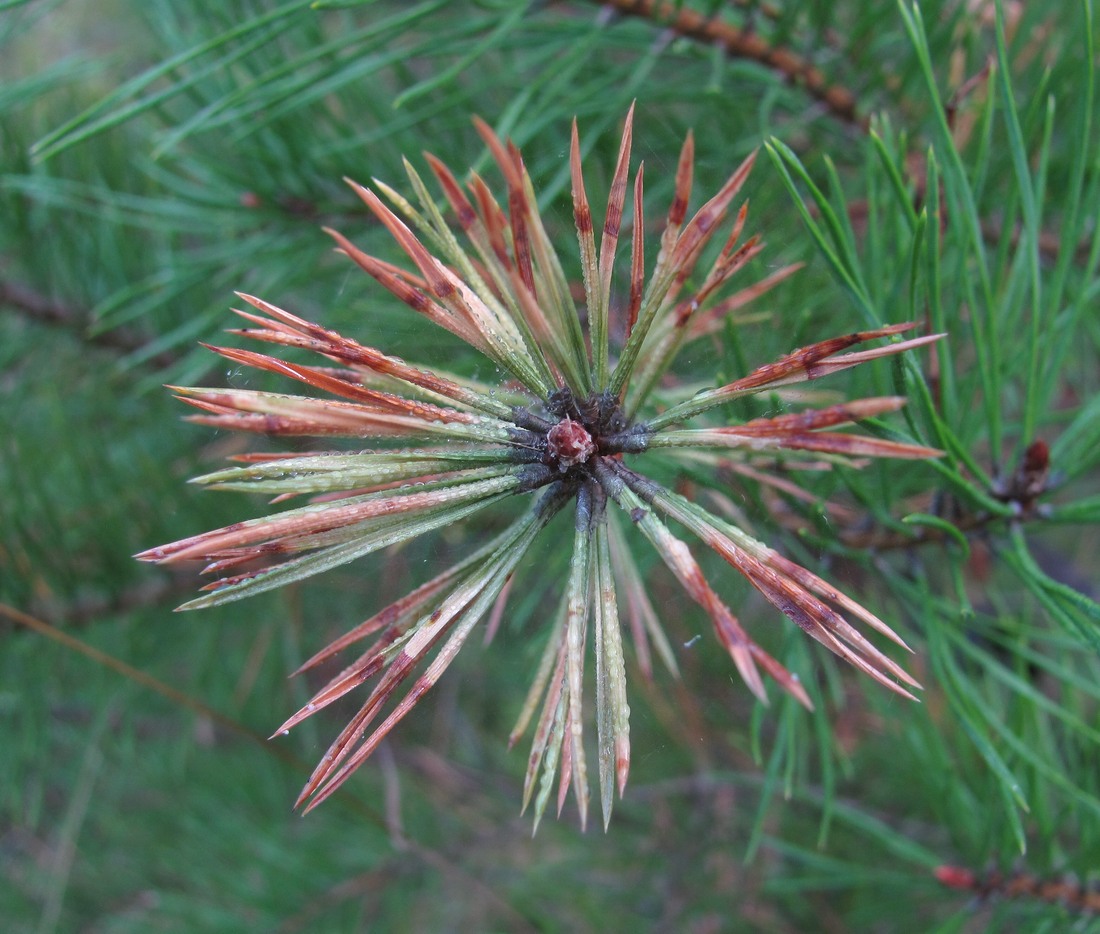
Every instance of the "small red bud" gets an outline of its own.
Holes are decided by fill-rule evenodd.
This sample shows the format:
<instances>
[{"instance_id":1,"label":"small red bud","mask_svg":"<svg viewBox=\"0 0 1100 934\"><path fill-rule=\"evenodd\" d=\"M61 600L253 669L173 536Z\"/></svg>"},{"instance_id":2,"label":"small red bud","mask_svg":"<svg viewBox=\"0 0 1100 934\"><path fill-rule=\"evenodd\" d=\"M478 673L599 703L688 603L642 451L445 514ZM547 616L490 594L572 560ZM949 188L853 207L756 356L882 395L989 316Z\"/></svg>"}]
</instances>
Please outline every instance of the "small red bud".
<instances>
[{"instance_id":1,"label":"small red bud","mask_svg":"<svg viewBox=\"0 0 1100 934\"><path fill-rule=\"evenodd\" d=\"M566 416L563 420L548 431L547 438L550 453L556 459L563 470L586 461L597 450L591 436L584 425Z\"/></svg>"}]
</instances>

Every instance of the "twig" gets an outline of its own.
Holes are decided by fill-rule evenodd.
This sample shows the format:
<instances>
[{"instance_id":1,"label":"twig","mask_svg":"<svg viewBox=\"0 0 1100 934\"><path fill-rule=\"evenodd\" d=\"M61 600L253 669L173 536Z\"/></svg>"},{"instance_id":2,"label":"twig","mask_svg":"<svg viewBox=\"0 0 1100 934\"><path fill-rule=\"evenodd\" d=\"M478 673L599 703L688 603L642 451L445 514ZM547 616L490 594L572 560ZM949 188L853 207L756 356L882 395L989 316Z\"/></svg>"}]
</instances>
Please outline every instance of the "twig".
<instances>
[{"instance_id":1,"label":"twig","mask_svg":"<svg viewBox=\"0 0 1100 934\"><path fill-rule=\"evenodd\" d=\"M298 772L308 774L312 767L293 752L271 741L268 737L189 694L72 635L49 622L0 602L0 617L33 631L134 683L163 697L176 706L205 718L228 732L252 742L276 759ZM339 799L344 805L380 828L387 828L384 819L375 807L349 791L341 795Z\"/></svg>"},{"instance_id":2,"label":"twig","mask_svg":"<svg viewBox=\"0 0 1100 934\"><path fill-rule=\"evenodd\" d=\"M99 665L131 681L160 695L179 707L204 717L226 730L255 742L272 755L300 770L307 770L305 763L281 747L271 744L266 737L190 695L63 631L50 623L0 602L0 616L54 641ZM376 821L382 823L372 810Z\"/></svg>"},{"instance_id":3,"label":"twig","mask_svg":"<svg viewBox=\"0 0 1100 934\"><path fill-rule=\"evenodd\" d=\"M22 313L25 317L43 324L59 327L76 333L80 339L92 345L126 353L133 353L142 349L148 342L149 338L137 332L121 327L97 333L90 332L91 316L86 310L74 308L42 294L24 284L7 280L0 280L0 306L8 306ZM149 358L148 363L158 368L168 367L177 361L177 355L167 351L163 351Z\"/></svg>"},{"instance_id":4,"label":"twig","mask_svg":"<svg viewBox=\"0 0 1100 934\"><path fill-rule=\"evenodd\" d=\"M942 864L934 869L934 875L940 883L950 888L972 892L984 901L995 895L1007 899L1028 898L1055 904L1070 912L1091 915L1100 910L1100 893L1081 881L1068 877L1044 878L1023 872L1003 873L999 871L976 872L963 867Z\"/></svg>"},{"instance_id":5,"label":"twig","mask_svg":"<svg viewBox=\"0 0 1100 934\"><path fill-rule=\"evenodd\" d=\"M898 531L880 528L867 530L849 529L840 531L837 536L841 543L848 548L863 551L869 550L882 551L909 549L935 543L948 543L955 540L948 532L934 527L919 526L910 531ZM958 531L968 536L1005 517L985 513L967 515L951 521Z\"/></svg>"},{"instance_id":6,"label":"twig","mask_svg":"<svg viewBox=\"0 0 1100 934\"><path fill-rule=\"evenodd\" d=\"M722 48L729 57L748 59L759 62L780 73L789 83L804 88L811 96L820 101L839 119L864 131L868 129L868 119L857 114L857 103L854 94L842 86L830 84L821 71L807 60L785 48L772 46L758 35L744 31L733 25L672 4L655 0L604 0L603 4L622 14L649 20L679 35Z\"/></svg>"},{"instance_id":7,"label":"twig","mask_svg":"<svg viewBox=\"0 0 1100 934\"><path fill-rule=\"evenodd\" d=\"M791 84L802 87L813 97L825 104L829 111L840 120L865 132L870 129L870 120L858 113L856 96L845 87L829 83L823 73L804 58L782 47L773 47L758 35L689 9L679 8L668 2L660 3L655 0L602 0L601 4L622 14L645 19L678 35L711 45L719 45L729 56L757 61L778 72ZM1053 262L1062 248L1059 236L1051 232L1041 232L1037 246L1044 259ZM994 241L1000 237L1003 224L987 219L981 227L986 240ZM1075 261L1086 261L1092 244L1086 237L1075 248ZM960 96L973 85L973 78L949 101L949 116L953 117ZM918 179L915 203L919 206L923 196ZM1020 228L1018 224L1013 236L1013 248L1020 241ZM771 18L776 11L768 9L765 14ZM861 205L853 204L851 209L857 213Z\"/></svg>"},{"instance_id":8,"label":"twig","mask_svg":"<svg viewBox=\"0 0 1100 934\"><path fill-rule=\"evenodd\" d=\"M189 575L181 573L149 580L127 589L107 594L88 594L77 596L70 604L51 597L35 599L31 610L46 616L55 624L71 628L87 625L100 619L142 610L170 600L184 597L193 591L195 585Z\"/></svg>"}]
</instances>

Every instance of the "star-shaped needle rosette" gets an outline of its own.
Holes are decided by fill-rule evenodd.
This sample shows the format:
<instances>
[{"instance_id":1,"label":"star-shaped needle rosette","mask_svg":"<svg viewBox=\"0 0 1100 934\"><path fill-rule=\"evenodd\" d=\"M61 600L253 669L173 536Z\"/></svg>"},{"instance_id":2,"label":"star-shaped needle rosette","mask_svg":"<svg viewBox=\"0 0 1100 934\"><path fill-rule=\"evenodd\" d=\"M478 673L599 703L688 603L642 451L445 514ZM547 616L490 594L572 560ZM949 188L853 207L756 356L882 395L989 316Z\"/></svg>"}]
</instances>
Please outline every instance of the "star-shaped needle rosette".
<instances>
[{"instance_id":1,"label":"star-shaped needle rosette","mask_svg":"<svg viewBox=\"0 0 1100 934\"><path fill-rule=\"evenodd\" d=\"M870 398L715 427L713 415L734 399L829 376L869 361L918 349L943 335L899 339L913 324L887 325L804 346L725 385L676 397L666 378L681 348L714 334L742 307L796 270L790 266L733 293L727 284L763 246L756 237L742 238L747 206L732 207L754 162L751 155L689 219L694 144L689 134L680 153L672 202L647 275L642 165L629 181L633 107L626 120L598 247L574 123L570 156L574 213L584 298L579 308L518 150L479 120L476 125L507 185L503 202L472 172L463 185L439 159L426 157L455 226L419 174L406 162L414 202L378 181L370 188L348 182L409 258L405 267L369 255L332 230L339 249L401 302L478 351L506 375L497 387L400 359L245 294L243 338L317 353L320 365L303 365L249 349L211 348L236 364L281 374L314 390L310 396L228 388L177 388L178 396L201 411L192 422L265 435L352 439L366 449L240 456L239 464L197 479L210 488L312 498L302 505L151 549L137 557L162 564L201 560L217 579L181 610L215 606L288 584L458 523L520 497L529 504L499 533L320 650L298 670L305 671L356 645L361 652L276 731L281 734L351 692L364 687L367 698L321 759L298 799L309 810L334 793L434 685L479 624L496 630L514 574L533 573L523 559L559 511L572 514L572 553L560 603L542 619L547 644L510 741L535 726L524 791L538 821L552 795L560 811L571 787L584 824L589 800L585 702L588 644L595 659L596 765L605 826L627 779L631 759L624 631L632 638L640 667L648 676L652 651L675 671L673 652L644 585L631 540L646 538L692 600L703 608L749 690L765 701L765 674L808 708L812 702L798 677L760 647L707 581L688 544L668 528L670 519L718 554L806 634L890 690L909 698L916 681L856 628L856 622L906 646L878 616L741 529L645 475L647 460L698 457L701 450L754 459L762 453L857 464L872 458L924 459L940 453L927 447L838 430L849 423L890 413L904 404L899 397ZM633 204L624 306L612 308L612 282L629 188ZM700 270L704 250L721 229L729 233L713 261Z\"/></svg>"}]
</instances>

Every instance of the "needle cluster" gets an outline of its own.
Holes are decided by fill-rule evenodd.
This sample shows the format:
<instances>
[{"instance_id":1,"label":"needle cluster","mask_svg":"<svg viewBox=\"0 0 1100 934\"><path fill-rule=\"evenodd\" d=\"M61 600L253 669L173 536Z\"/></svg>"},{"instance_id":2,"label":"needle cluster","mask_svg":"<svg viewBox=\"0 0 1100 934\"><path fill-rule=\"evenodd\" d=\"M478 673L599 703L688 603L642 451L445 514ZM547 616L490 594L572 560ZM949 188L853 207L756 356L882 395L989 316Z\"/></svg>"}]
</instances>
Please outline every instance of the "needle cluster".
<instances>
[{"instance_id":1,"label":"needle cluster","mask_svg":"<svg viewBox=\"0 0 1100 934\"><path fill-rule=\"evenodd\" d=\"M177 388L202 424L272 435L370 439L364 451L243 456L243 463L197 479L211 488L313 497L307 504L151 549L137 557L162 564L200 559L217 579L181 610L216 605L287 584L463 520L511 497L530 496L531 506L504 531L326 646L301 667L302 672L367 639L374 640L276 732L285 732L347 693L374 682L359 711L336 738L298 798L309 810L335 792L435 683L482 619L494 628L506 607L510 583L532 543L558 512L572 511L572 558L560 605L545 620L550 637L510 742L534 726L523 803L535 802L536 823L553 795L559 812L571 788L584 823L589 799L585 709L587 645L594 645L598 781L605 824L627 781L631 754L623 630L630 632L639 666L648 677L653 650L675 671L674 658L633 556L630 537L646 538L692 600L702 607L749 689L765 702L764 674L808 708L812 702L800 679L758 645L707 581L687 544L670 527L669 520L718 554L807 634L886 687L909 698L917 682L855 627L853 619L903 646L901 639L870 611L734 525L644 475L649 457L809 455L819 463L858 466L870 457L927 458L937 451L836 429L896 410L905 400L895 397L865 399L732 424L687 424L738 398L817 378L926 344L940 336L896 339L913 325L897 324L821 341L706 391L680 390L665 377L681 348L716 331L730 315L795 270L791 266L729 295L726 284L763 246L755 237L741 240L748 206L732 207L754 161L751 157L689 218L694 144L689 134L677 165L674 196L647 275L642 166L629 178L633 110L628 113L598 244L585 187L576 124L571 141L572 194L585 301L580 309L543 223L520 152L480 121L476 125L507 185L503 207L484 180L471 172L464 184L438 159L426 157L454 225L413 166L406 164L415 203L384 184L350 185L408 256L407 269L369 255L333 230L338 248L402 303L467 342L508 375L500 386L486 386L436 368L416 367L247 294L240 337L318 353L323 365L301 365L249 349L211 348L234 363L276 372L325 394L309 396L223 388ZM628 197L631 203L629 266L622 303L612 308L612 281ZM720 229L729 231L715 259L700 272L703 251Z\"/></svg>"}]
</instances>

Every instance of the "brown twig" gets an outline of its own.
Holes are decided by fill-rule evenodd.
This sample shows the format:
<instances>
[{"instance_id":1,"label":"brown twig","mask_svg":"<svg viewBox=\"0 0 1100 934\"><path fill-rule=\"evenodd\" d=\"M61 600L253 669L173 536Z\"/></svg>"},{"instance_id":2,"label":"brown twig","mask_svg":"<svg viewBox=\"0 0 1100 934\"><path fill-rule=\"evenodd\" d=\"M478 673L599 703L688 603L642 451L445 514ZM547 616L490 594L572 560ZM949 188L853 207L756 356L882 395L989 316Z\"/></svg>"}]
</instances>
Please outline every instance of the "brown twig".
<instances>
[{"instance_id":1,"label":"brown twig","mask_svg":"<svg viewBox=\"0 0 1100 934\"><path fill-rule=\"evenodd\" d=\"M190 695L100 649L85 642L49 623L9 605L0 603L0 617L33 631L51 640L134 683L158 694L177 706L204 717L227 731L252 741L277 758L301 771L307 768L304 762L283 748L271 744L265 736ZM381 823L373 809L371 814Z\"/></svg>"},{"instance_id":2,"label":"brown twig","mask_svg":"<svg viewBox=\"0 0 1100 934\"><path fill-rule=\"evenodd\" d=\"M1093 914L1100 910L1100 892L1090 887L1082 881L1068 877L1045 878L1020 871L1005 873L995 870L977 872L964 867L949 865L942 865L935 868L934 875L941 884L953 889L972 892L983 900L996 896L1007 899L1027 898L1057 904L1070 913Z\"/></svg>"},{"instance_id":3,"label":"brown twig","mask_svg":"<svg viewBox=\"0 0 1100 934\"><path fill-rule=\"evenodd\" d=\"M858 113L858 104L855 94L843 86L830 83L821 71L804 58L784 48L771 46L759 35L714 18L658 0L601 0L601 4L621 14L648 20L678 35L711 45L720 46L728 56L756 61L780 73L789 83L804 88L810 95L823 103L836 118L865 132L870 129L870 120ZM1043 231L1036 246L1046 261L1054 261L1063 247L1057 234ZM949 116L952 120L961 99L978 86L985 73L984 69L960 88L947 104ZM991 242L999 239L1003 224L987 219L982 227L984 237ZM1092 243L1085 237L1075 248L1075 261L1084 262L1089 254ZM1017 225L1013 235L1013 248L1018 244L1022 229ZM916 204L920 204L923 194L917 174ZM763 14L774 19L775 11L770 8ZM858 214L861 205L855 202L851 208Z\"/></svg>"},{"instance_id":4,"label":"brown twig","mask_svg":"<svg viewBox=\"0 0 1100 934\"><path fill-rule=\"evenodd\" d=\"M804 88L807 93L824 104L832 114L842 121L865 131L868 127L868 120L858 114L855 95L844 87L830 83L819 69L806 59L785 48L772 46L762 37L715 18L707 17L695 11L656 0L602 0L604 5L622 14L649 20L679 35L722 48L728 56L757 61L781 74L790 84Z\"/></svg>"},{"instance_id":5,"label":"brown twig","mask_svg":"<svg viewBox=\"0 0 1100 934\"><path fill-rule=\"evenodd\" d=\"M42 294L24 284L8 280L0 280L0 306L7 306L20 312L26 317L39 323L57 327L73 332L82 340L91 345L126 353L136 353L146 346L150 338L137 332L121 327L94 333L90 331L92 317L86 310L74 308ZM178 356L165 350L149 358L148 363L158 368L164 368L176 363Z\"/></svg>"}]
</instances>

